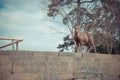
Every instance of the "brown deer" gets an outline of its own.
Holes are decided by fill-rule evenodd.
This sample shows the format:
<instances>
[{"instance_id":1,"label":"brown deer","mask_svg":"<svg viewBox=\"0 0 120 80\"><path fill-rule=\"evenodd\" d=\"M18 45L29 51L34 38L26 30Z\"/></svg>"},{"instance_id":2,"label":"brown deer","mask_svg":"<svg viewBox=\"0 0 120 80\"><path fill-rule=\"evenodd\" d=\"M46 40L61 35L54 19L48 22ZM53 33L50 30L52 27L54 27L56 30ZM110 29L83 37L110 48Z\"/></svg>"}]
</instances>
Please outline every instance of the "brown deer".
<instances>
[{"instance_id":1,"label":"brown deer","mask_svg":"<svg viewBox=\"0 0 120 80\"><path fill-rule=\"evenodd\" d=\"M79 26L75 26L74 29L74 40L77 48L77 52L80 52L81 50L83 45L86 45L88 48L88 52L93 48L96 53L96 49L94 44L93 35L88 32L80 32L80 27Z\"/></svg>"}]
</instances>

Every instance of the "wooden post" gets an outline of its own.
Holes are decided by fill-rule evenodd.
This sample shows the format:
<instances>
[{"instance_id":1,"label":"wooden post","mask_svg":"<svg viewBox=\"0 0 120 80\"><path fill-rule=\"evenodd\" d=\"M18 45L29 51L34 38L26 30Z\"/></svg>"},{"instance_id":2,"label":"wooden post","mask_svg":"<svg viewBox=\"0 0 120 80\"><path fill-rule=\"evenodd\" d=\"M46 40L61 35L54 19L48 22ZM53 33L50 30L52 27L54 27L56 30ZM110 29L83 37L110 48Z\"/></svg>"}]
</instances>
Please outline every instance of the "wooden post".
<instances>
[{"instance_id":1,"label":"wooden post","mask_svg":"<svg viewBox=\"0 0 120 80\"><path fill-rule=\"evenodd\" d=\"M12 40L12 50L14 50L14 40Z\"/></svg>"},{"instance_id":2,"label":"wooden post","mask_svg":"<svg viewBox=\"0 0 120 80\"><path fill-rule=\"evenodd\" d=\"M18 52L18 41L16 44L16 49Z\"/></svg>"}]
</instances>

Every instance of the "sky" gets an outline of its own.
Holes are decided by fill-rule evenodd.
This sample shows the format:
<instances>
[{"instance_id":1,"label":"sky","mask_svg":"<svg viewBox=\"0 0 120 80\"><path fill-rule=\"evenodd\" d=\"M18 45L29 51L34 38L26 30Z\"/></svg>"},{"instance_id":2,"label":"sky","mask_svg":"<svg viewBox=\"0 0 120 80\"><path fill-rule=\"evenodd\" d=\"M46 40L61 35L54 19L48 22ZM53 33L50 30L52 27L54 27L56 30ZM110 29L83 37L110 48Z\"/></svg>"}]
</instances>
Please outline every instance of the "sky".
<instances>
[{"instance_id":1,"label":"sky","mask_svg":"<svg viewBox=\"0 0 120 80\"><path fill-rule=\"evenodd\" d=\"M59 16L54 19L52 17L48 17L47 15L48 9L48 4L50 4L49 0L0 0L0 37L11 38L22 38L23 40L23 41L19 43L19 50L40 51L51 51L56 52L60 51L57 48L58 44L63 43L63 37L67 34L69 34L69 32L67 28L62 22L62 18ZM0 46L4 45L11 42L12 41L2 41L1 39L0 44ZM12 48L11 47L7 47L2 50L12 50Z\"/></svg>"}]
</instances>

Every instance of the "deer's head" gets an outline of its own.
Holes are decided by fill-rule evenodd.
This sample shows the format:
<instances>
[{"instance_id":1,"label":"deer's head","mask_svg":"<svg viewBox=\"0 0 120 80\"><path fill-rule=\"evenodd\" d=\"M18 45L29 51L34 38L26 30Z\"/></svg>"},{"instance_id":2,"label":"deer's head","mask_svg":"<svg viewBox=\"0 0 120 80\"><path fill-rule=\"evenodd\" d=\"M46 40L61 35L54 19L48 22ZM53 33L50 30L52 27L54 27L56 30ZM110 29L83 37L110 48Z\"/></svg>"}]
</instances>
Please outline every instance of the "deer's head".
<instances>
[{"instance_id":1,"label":"deer's head","mask_svg":"<svg viewBox=\"0 0 120 80\"><path fill-rule=\"evenodd\" d=\"M74 28L75 32L79 32L80 30L80 26L74 26Z\"/></svg>"}]
</instances>

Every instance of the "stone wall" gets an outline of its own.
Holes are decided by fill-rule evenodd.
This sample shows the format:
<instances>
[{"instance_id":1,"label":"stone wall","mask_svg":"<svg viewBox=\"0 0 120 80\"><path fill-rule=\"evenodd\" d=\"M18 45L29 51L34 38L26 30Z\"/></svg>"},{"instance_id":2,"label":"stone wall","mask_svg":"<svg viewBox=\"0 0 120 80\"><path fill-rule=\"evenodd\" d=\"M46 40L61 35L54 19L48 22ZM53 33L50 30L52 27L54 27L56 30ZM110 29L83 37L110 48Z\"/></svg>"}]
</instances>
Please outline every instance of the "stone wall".
<instances>
[{"instance_id":1,"label":"stone wall","mask_svg":"<svg viewBox=\"0 0 120 80\"><path fill-rule=\"evenodd\" d=\"M64 53L50 52L46 52L28 51L0 51L0 80L73 80L73 78L77 78L74 80L120 80L120 55L111 55L105 54L91 53L85 53L81 59L80 54L76 53Z\"/></svg>"}]
</instances>

